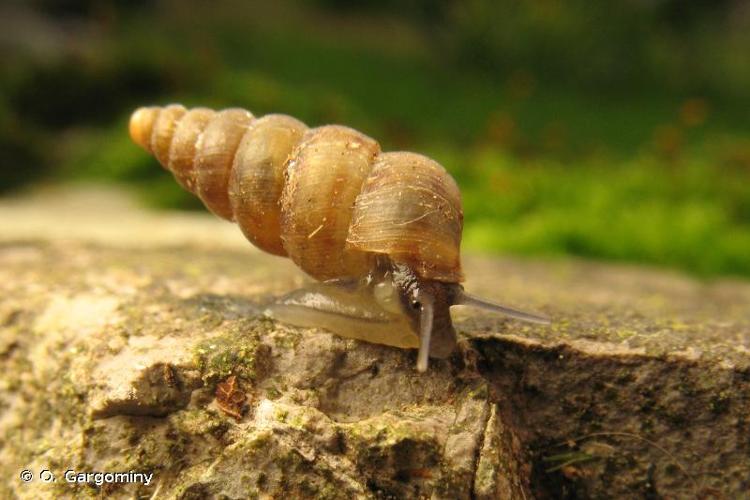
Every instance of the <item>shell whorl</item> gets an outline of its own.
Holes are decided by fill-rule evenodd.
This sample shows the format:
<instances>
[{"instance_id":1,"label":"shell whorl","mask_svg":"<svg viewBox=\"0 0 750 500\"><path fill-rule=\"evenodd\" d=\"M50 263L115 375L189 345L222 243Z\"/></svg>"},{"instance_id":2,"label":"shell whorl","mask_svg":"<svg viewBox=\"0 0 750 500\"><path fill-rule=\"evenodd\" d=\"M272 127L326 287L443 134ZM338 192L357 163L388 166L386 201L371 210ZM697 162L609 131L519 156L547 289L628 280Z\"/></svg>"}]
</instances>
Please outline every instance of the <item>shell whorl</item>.
<instances>
[{"instance_id":1,"label":"shell whorl","mask_svg":"<svg viewBox=\"0 0 750 500\"><path fill-rule=\"evenodd\" d=\"M393 261L407 265L423 278L449 282L462 282L459 251L462 227L460 193L454 179L436 162L419 154L402 152L383 153L376 141L348 127L333 125L311 128L290 116L274 114L256 118L247 111L235 108L218 111L202 108L187 109L179 104L163 107L142 107L132 114L129 127L132 140L155 156L164 167L172 172L180 185L200 198L207 208L219 216L237 223L246 237L258 247L273 254L290 257L299 267L318 280L362 276L370 270L377 254L385 254Z\"/></svg>"}]
</instances>

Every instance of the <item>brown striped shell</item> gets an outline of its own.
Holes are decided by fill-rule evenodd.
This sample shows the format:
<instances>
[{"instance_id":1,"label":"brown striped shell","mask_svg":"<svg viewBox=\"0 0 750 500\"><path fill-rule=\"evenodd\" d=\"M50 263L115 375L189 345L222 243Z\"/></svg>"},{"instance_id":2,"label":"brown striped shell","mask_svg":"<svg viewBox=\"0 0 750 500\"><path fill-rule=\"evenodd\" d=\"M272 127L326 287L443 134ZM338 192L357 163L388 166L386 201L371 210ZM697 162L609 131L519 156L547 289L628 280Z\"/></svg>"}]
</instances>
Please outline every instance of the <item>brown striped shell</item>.
<instances>
[{"instance_id":1,"label":"brown striped shell","mask_svg":"<svg viewBox=\"0 0 750 500\"><path fill-rule=\"evenodd\" d=\"M257 118L247 111L233 108L220 111L198 108L188 110L179 104L163 107L144 107L134 111L130 121L130 134L135 142L154 155L163 166L172 172L182 186L198 196L211 211L222 218L236 222L249 240L263 250L278 255L287 255L305 272L319 280L365 276L374 266L378 255L387 256L393 263L406 265L421 278L451 283L463 281L459 251L463 218L459 190L451 176L436 162L421 155L405 152L383 153L375 140L345 126L331 125L311 129L294 118L275 114Z\"/></svg>"}]
</instances>

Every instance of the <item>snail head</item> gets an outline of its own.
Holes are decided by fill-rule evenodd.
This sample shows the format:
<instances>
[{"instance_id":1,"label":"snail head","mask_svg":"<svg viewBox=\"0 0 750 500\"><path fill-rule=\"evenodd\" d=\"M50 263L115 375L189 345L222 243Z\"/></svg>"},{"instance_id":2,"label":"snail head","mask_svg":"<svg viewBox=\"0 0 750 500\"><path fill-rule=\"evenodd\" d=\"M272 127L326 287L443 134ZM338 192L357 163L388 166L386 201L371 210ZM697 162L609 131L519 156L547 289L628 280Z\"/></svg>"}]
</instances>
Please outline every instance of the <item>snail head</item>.
<instances>
[{"instance_id":1,"label":"snail head","mask_svg":"<svg viewBox=\"0 0 750 500\"><path fill-rule=\"evenodd\" d=\"M429 357L441 359L447 358L454 350L457 342L455 331L450 314L450 308L455 305L466 305L505 315L520 320L542 324L549 324L549 319L541 316L520 311L473 296L465 292L462 285L422 278L406 265L390 262L389 269L374 277L374 298L385 309L397 312L396 307L409 318L413 329L419 335L419 349L417 361L417 368L421 373L427 369Z\"/></svg>"}]
</instances>

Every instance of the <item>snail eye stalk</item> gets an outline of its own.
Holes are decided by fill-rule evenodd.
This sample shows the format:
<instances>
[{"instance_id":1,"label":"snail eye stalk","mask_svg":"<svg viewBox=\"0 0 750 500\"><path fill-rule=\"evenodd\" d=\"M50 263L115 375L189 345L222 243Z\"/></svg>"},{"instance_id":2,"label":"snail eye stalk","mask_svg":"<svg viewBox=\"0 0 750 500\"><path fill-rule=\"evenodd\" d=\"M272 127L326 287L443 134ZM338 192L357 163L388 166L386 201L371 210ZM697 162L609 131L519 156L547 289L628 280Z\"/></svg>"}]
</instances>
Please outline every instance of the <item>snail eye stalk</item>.
<instances>
[{"instance_id":1,"label":"snail eye stalk","mask_svg":"<svg viewBox=\"0 0 750 500\"><path fill-rule=\"evenodd\" d=\"M535 314L521 311L502 305L493 303L471 295L463 291L459 291L456 296L452 305L462 305L474 307L489 311L498 313L515 319L538 324L549 325L551 322L549 318Z\"/></svg>"}]
</instances>

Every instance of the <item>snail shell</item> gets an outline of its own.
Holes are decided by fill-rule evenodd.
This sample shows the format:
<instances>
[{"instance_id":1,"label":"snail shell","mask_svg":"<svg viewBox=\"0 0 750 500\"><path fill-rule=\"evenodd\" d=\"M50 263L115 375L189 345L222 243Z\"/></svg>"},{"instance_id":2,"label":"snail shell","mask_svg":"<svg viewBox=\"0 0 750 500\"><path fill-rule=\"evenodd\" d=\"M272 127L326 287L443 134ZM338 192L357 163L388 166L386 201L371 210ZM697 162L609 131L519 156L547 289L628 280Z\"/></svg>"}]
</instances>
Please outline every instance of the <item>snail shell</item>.
<instances>
[{"instance_id":1,"label":"snail shell","mask_svg":"<svg viewBox=\"0 0 750 500\"><path fill-rule=\"evenodd\" d=\"M210 211L223 218L237 223L248 240L269 253L288 257L311 277L324 282L291 294L271 308L274 315L293 324L324 327L342 335L400 347L420 348L418 368L426 369L427 355L444 358L455 348L455 335L449 316L449 306L466 302L461 283L460 246L463 216L458 185L441 165L422 155L405 152L383 153L377 141L348 127L333 125L311 128L291 117L274 113L257 119L248 111L235 108L220 111L171 105L138 108L130 118L130 134L133 141L155 156L184 188L198 196Z\"/></svg>"},{"instance_id":2,"label":"snail shell","mask_svg":"<svg viewBox=\"0 0 750 500\"><path fill-rule=\"evenodd\" d=\"M141 108L132 115L130 130L134 141L152 153L163 166L172 172L181 185L198 196L211 211L222 218L236 222L247 238L258 247L273 254L290 257L301 269L318 280L363 276L370 272L375 254L387 255L392 261L410 265L420 277L451 282L462 281L459 252L463 217L458 187L448 173L436 162L415 153L382 153L376 141L350 128L334 125L309 129L296 119L282 115L268 115L256 120L247 110L231 109L217 112L202 108L187 110L178 104L161 108Z\"/></svg>"}]
</instances>

